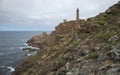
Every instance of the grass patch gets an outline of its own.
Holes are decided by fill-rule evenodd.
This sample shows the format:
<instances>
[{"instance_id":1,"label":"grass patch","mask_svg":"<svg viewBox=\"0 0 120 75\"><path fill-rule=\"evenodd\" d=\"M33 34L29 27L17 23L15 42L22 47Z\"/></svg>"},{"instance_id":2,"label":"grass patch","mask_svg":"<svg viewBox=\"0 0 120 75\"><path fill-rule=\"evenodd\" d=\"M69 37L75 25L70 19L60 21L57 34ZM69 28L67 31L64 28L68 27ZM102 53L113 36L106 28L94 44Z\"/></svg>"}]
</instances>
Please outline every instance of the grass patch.
<instances>
[{"instance_id":1,"label":"grass patch","mask_svg":"<svg viewBox=\"0 0 120 75\"><path fill-rule=\"evenodd\" d=\"M119 38L116 42L110 43L108 45L105 50L107 51L107 52L111 50L112 46L114 46L120 43L120 39Z\"/></svg>"},{"instance_id":2,"label":"grass patch","mask_svg":"<svg viewBox=\"0 0 120 75\"><path fill-rule=\"evenodd\" d=\"M90 37L90 33L79 33L79 37L82 39L84 39L88 37L89 35Z\"/></svg>"},{"instance_id":3,"label":"grass patch","mask_svg":"<svg viewBox=\"0 0 120 75\"><path fill-rule=\"evenodd\" d=\"M94 53L91 53L84 58L88 60L89 59L97 59L99 56L97 52L92 52Z\"/></svg>"}]
</instances>

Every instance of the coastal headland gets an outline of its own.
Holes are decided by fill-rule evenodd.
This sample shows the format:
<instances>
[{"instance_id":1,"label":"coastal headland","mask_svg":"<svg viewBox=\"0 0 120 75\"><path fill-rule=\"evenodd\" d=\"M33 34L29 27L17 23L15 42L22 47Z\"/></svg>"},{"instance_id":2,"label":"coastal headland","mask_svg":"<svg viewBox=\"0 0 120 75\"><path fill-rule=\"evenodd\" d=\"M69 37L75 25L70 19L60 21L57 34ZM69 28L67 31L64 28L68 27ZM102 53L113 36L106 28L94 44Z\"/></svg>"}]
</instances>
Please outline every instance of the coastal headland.
<instances>
[{"instance_id":1,"label":"coastal headland","mask_svg":"<svg viewBox=\"0 0 120 75\"><path fill-rule=\"evenodd\" d=\"M44 32L40 35L34 36L26 43L31 46L38 47L39 49L36 55L25 58L22 64L17 67L16 68L12 75L119 75L120 73L120 0L118 3L112 6L103 13L101 13L98 15L94 17L87 19L88 20L81 19L77 16L76 20L69 21L65 20L56 27L54 31L49 34L48 34Z\"/></svg>"}]
</instances>

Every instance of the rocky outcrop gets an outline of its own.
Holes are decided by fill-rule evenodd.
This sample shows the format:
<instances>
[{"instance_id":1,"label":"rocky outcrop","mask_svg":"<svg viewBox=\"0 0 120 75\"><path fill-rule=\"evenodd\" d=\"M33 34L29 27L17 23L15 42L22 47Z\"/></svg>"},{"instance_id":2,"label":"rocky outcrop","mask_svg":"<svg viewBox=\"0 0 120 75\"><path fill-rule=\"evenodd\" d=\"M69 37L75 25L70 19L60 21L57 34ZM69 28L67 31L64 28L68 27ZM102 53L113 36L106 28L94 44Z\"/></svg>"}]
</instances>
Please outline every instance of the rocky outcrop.
<instances>
[{"instance_id":1,"label":"rocky outcrop","mask_svg":"<svg viewBox=\"0 0 120 75\"><path fill-rule=\"evenodd\" d=\"M115 61L120 61L120 44L117 45L112 48L113 49L109 51L111 52L108 53L108 55L110 58L111 59Z\"/></svg>"},{"instance_id":2,"label":"rocky outcrop","mask_svg":"<svg viewBox=\"0 0 120 75\"><path fill-rule=\"evenodd\" d=\"M48 38L48 34L44 32L42 34L34 36L35 37L31 37L33 38L27 41L28 45L33 46L40 48L42 48L46 46L47 45L49 44L47 42Z\"/></svg>"},{"instance_id":3,"label":"rocky outcrop","mask_svg":"<svg viewBox=\"0 0 120 75\"><path fill-rule=\"evenodd\" d=\"M83 19L79 20L67 21L59 24L55 29L55 32L54 30L52 34L54 35L55 34L68 34L76 30L80 30L82 26L83 27L85 24L85 20L81 20Z\"/></svg>"},{"instance_id":4,"label":"rocky outcrop","mask_svg":"<svg viewBox=\"0 0 120 75\"><path fill-rule=\"evenodd\" d=\"M55 31L50 34L43 33L43 34L33 37L30 41L29 39L28 43L29 45L36 46L40 48L35 56L27 57L22 64L15 68L16 71L12 74L15 75L119 75L120 73L120 36L119 38L120 32L120 2L118 2L118 3L108 9L105 13L100 13L102 14L95 16L97 17L89 18L88 20L66 21L63 23L61 23L57 26Z\"/></svg>"}]
</instances>

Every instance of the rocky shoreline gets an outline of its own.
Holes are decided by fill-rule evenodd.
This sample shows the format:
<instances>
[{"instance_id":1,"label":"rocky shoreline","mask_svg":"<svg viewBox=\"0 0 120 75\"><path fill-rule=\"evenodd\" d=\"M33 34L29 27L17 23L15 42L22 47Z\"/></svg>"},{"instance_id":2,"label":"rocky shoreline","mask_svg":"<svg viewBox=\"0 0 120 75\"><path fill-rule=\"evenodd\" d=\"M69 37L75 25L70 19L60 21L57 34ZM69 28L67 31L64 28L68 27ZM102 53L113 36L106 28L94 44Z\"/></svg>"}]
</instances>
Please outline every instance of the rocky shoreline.
<instances>
[{"instance_id":1,"label":"rocky shoreline","mask_svg":"<svg viewBox=\"0 0 120 75\"><path fill-rule=\"evenodd\" d=\"M17 67L16 68L12 75L119 75L120 73L120 2L118 2L118 3L114 5L107 10L106 9L105 13L101 13L95 17L87 19L87 20L80 19L80 20L67 21L59 24L51 34L46 34L45 32L39 35L32 37L32 39L28 40L27 44L31 46L38 47L39 49L36 55L32 56L26 58L22 64Z\"/></svg>"}]
</instances>

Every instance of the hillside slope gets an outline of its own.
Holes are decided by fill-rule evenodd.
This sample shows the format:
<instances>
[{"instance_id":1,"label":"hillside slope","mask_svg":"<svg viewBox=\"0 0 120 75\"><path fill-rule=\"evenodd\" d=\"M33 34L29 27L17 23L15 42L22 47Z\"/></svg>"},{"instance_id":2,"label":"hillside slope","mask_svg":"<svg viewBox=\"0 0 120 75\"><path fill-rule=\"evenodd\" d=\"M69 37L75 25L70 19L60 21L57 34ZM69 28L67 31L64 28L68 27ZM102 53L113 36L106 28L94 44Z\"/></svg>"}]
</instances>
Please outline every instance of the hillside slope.
<instances>
[{"instance_id":1,"label":"hillside slope","mask_svg":"<svg viewBox=\"0 0 120 75\"><path fill-rule=\"evenodd\" d=\"M43 34L33 37L32 39L28 41L29 46L30 45L39 47L40 49L36 55L34 56L27 57L22 64L17 67L16 66L16 71L12 74L15 75L120 75L120 2L118 2L118 3L109 8L105 13L102 13L95 17L91 18L90 17L87 21L83 20L75 21L70 21L63 23L59 23L61 24L57 26L55 31L50 34L43 33Z\"/></svg>"}]
</instances>

